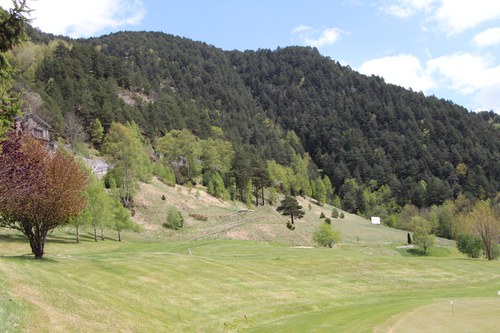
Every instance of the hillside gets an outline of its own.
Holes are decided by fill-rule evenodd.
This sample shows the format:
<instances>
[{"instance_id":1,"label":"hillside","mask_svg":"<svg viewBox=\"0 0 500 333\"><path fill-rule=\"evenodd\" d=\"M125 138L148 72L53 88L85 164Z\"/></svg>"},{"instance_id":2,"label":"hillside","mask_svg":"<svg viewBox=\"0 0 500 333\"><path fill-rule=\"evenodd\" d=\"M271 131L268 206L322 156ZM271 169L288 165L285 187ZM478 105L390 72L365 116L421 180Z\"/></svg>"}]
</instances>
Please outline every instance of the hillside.
<instances>
[{"instance_id":1,"label":"hillside","mask_svg":"<svg viewBox=\"0 0 500 333\"><path fill-rule=\"evenodd\" d=\"M141 183L141 190L135 200L135 213L134 220L142 227L143 233L142 237L153 240L169 239L186 241L203 240L244 240L285 244L292 246L313 246L312 235L316 228L325 222L319 217L322 212L329 218L333 207L329 205L319 206L310 198L298 198L306 213L304 218L297 221L296 229L292 231L286 228L286 218L278 213L275 207L268 205L248 208L240 203L221 201L207 194L203 188L190 190L186 187L178 185L174 187L168 186L155 179L149 184ZM337 247L349 247L355 244L359 250L369 253L375 252L389 254L397 254L396 247L406 245L407 235L405 231L390 228L382 225L378 226L373 225L367 220L344 211L345 219L332 219L332 226L342 233L342 242ZM184 226L181 230L175 231L163 228L168 212L168 208L173 206L179 209L184 218ZM454 242L439 238L438 246L454 246ZM195 214L205 216L207 221L201 221L189 216ZM163 194L167 200L161 200Z\"/></svg>"},{"instance_id":2,"label":"hillside","mask_svg":"<svg viewBox=\"0 0 500 333\"><path fill-rule=\"evenodd\" d=\"M97 38L65 41L47 44L44 57L33 60L36 69L29 72L34 82L29 88L35 96L39 95L44 103L31 103L32 110L42 114L53 127L54 135L64 135L63 122L68 113L76 114L87 132L92 121L97 117L107 129L112 121L135 121L151 141L170 130L188 128L201 139L212 137L214 125L222 129L224 137L256 158L275 161L284 165L292 165L294 160L287 135L293 131L299 139L291 146L298 154L309 153L317 169L331 179L337 194L344 198L342 187L346 179L353 178L366 187L373 180L379 185L388 184L400 205L411 202L419 206L432 206L463 192L470 198L494 197L500 188L500 133L497 127L500 118L492 112L473 113L453 103L387 84L379 77L367 77L320 54L316 49L300 47L242 52L222 50L207 44L156 32L122 32ZM17 55L29 53L18 51Z\"/></svg>"}]
</instances>

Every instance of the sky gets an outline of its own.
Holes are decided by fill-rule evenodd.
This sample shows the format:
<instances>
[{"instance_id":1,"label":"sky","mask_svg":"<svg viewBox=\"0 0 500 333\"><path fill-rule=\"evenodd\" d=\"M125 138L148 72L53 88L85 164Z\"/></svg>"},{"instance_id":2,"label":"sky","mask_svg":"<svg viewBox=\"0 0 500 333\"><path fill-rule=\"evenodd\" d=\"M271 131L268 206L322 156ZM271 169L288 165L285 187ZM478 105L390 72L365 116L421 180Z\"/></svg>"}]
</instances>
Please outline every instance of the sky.
<instances>
[{"instance_id":1,"label":"sky","mask_svg":"<svg viewBox=\"0 0 500 333\"><path fill-rule=\"evenodd\" d=\"M500 0L251 0L84 0L26 0L31 10L32 24L45 32L76 37L98 36L119 31L159 31L204 42L225 50L242 50L273 49L294 45L317 47L321 54L364 74L381 76L388 82L455 102L473 111L490 109L500 114ZM10 8L11 0L0 0L0 6Z\"/></svg>"}]
</instances>

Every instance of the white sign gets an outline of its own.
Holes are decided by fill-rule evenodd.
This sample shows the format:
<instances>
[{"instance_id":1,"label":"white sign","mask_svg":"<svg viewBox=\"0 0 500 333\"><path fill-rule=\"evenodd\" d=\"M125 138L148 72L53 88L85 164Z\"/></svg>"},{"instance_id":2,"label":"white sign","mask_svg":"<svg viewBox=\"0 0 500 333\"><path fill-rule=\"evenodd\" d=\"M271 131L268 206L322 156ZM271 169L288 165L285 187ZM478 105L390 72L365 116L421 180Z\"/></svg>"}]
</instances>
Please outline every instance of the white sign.
<instances>
[{"instance_id":1,"label":"white sign","mask_svg":"<svg viewBox=\"0 0 500 333\"><path fill-rule=\"evenodd\" d=\"M379 225L381 224L380 217L371 217L371 223L374 225Z\"/></svg>"}]
</instances>

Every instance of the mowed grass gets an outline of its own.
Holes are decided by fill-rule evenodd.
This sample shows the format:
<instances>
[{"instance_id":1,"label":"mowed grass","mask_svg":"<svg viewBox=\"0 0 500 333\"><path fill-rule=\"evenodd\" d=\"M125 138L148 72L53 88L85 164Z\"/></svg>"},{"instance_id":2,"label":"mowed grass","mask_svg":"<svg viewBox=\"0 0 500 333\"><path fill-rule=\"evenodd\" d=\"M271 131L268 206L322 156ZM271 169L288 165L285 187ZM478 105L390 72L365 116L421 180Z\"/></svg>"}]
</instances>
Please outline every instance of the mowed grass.
<instances>
[{"instance_id":1,"label":"mowed grass","mask_svg":"<svg viewBox=\"0 0 500 333\"><path fill-rule=\"evenodd\" d=\"M48 241L46 259L38 261L27 255L30 246L14 233L0 230L0 332L210 332L239 331L258 332L401 332L417 331L419 323L446 325L451 322L449 303L452 298L456 305L456 315L465 323L473 323L479 319L489 323L474 330L462 330L455 326L454 332L487 332L491 328L500 327L500 316L486 315L465 309L494 308L500 301L500 263L462 258L450 247L448 256L435 257L401 256L396 250L392 253L360 251L357 243L335 249L317 248L296 248L278 244L235 240L163 241L137 240L121 243L110 240L94 242L86 236L81 244L73 244L73 236L62 233Z\"/></svg>"},{"instance_id":2,"label":"mowed grass","mask_svg":"<svg viewBox=\"0 0 500 333\"><path fill-rule=\"evenodd\" d=\"M223 202L208 195L201 189L171 188L154 179L150 184L143 184L137 197L135 221L143 227L141 233L124 233L122 243L117 242L115 233L108 230L105 241L94 242L89 230L83 230L82 243L74 244L74 230L67 228L58 231L48 239L45 259L41 261L32 259L27 241L17 233L0 229L0 332L318 332L409 332L409 326L417 333L420 320L426 323L424 331L442 332L450 313L446 305L453 298L460 319L450 332L462 332L487 331L500 326L500 316L490 315L500 301L500 263L466 259L456 252L453 242L441 239L428 256L422 256L414 249L401 248L406 242L406 232L381 226L374 226L358 216L345 213L345 219L332 219L332 226L342 233L342 242L333 249L294 247L312 245L312 233L324 221L318 218L321 212L330 217L332 206L321 207L303 198L298 199L306 211L305 217L296 222L296 230L290 231L285 227L286 219L270 206L249 207L231 202ZM179 231L162 228L170 206L178 207L184 217L186 225ZM208 217L206 221L195 220L191 214L200 214ZM476 311L461 311L470 307Z\"/></svg>"}]
</instances>

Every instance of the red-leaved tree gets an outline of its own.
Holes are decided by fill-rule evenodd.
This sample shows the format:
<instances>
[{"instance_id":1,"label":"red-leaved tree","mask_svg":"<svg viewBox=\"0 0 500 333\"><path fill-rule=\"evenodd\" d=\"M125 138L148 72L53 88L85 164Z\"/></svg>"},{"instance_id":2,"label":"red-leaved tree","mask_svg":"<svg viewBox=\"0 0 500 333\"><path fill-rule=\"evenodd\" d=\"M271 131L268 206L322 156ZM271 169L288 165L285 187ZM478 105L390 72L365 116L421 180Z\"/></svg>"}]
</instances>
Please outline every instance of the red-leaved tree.
<instances>
[{"instance_id":1,"label":"red-leaved tree","mask_svg":"<svg viewBox=\"0 0 500 333\"><path fill-rule=\"evenodd\" d=\"M67 224L74 217L85 207L85 199L81 194L87 183L87 176L79 167L73 157L61 151L52 152L41 142L28 135L11 134L2 144L0 159L0 225L20 231L28 237L33 254L38 260L43 257L46 238L48 233L56 227Z\"/></svg>"}]
</instances>

